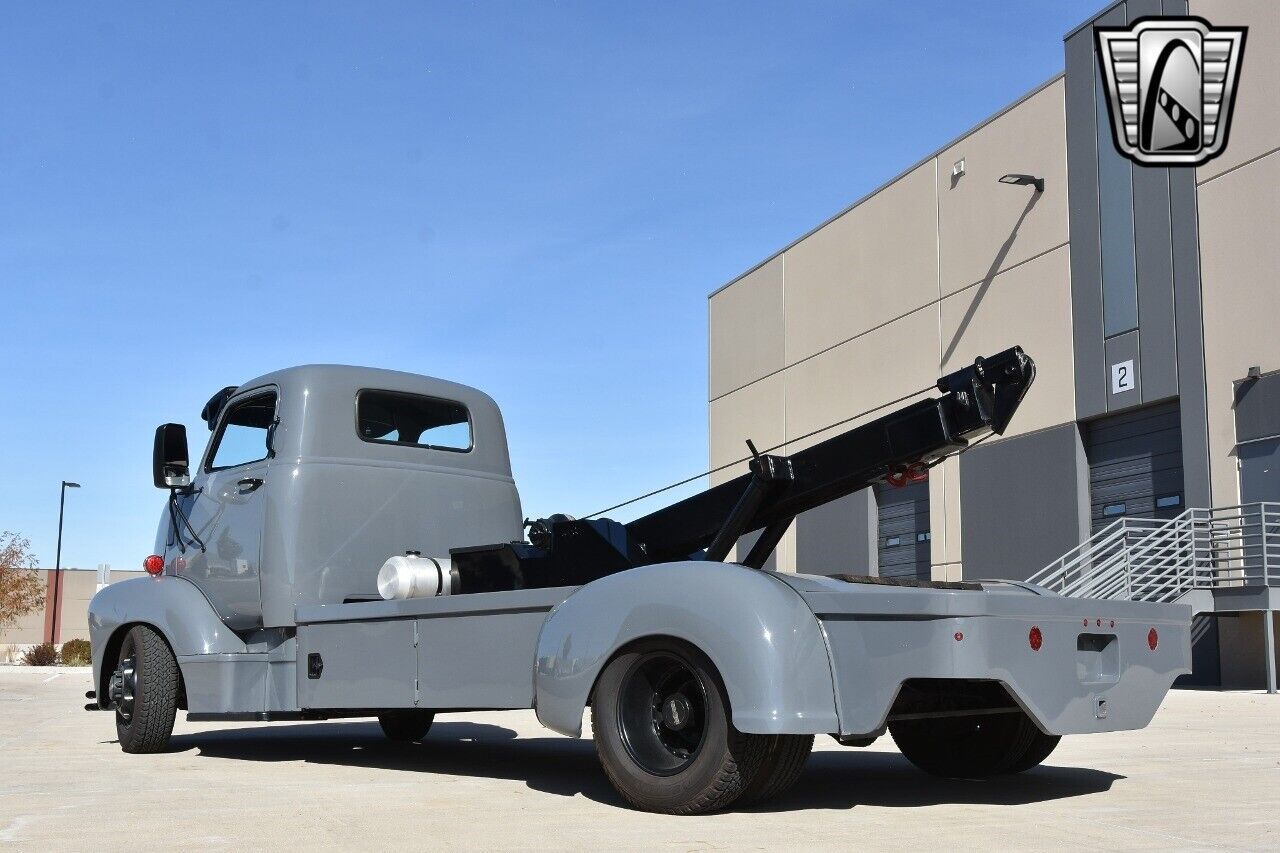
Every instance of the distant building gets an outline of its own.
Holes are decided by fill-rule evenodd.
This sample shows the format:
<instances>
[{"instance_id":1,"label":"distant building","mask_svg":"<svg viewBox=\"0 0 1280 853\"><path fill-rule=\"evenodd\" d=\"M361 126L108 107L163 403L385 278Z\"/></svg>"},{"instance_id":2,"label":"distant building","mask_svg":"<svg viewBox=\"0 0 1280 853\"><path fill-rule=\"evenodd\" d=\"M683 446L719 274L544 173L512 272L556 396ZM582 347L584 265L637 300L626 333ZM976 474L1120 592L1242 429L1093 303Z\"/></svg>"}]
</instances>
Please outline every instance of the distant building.
<instances>
[{"instance_id":1,"label":"distant building","mask_svg":"<svg viewBox=\"0 0 1280 853\"><path fill-rule=\"evenodd\" d=\"M61 573L60 590L56 625L54 621L54 570L40 568L39 573L46 592L45 606L21 618L17 625L0 633L0 663L27 646L51 641L59 644L71 639L89 639L87 619L87 606L98 587L100 572L93 570L63 569ZM142 576L140 571L108 571L107 578L109 583Z\"/></svg>"}]
</instances>

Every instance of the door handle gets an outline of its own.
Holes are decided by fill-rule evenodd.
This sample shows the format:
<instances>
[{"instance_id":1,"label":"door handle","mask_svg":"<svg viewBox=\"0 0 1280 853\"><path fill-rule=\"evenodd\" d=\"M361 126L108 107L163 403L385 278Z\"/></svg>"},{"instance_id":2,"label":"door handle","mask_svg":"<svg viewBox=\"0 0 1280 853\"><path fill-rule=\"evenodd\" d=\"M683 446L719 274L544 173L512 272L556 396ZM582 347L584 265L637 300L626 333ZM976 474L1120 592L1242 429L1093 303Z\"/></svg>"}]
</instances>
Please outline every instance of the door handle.
<instances>
[{"instance_id":1,"label":"door handle","mask_svg":"<svg viewBox=\"0 0 1280 853\"><path fill-rule=\"evenodd\" d=\"M251 492L263 485L264 481L260 478L249 477L241 479L237 482L238 491L243 494Z\"/></svg>"}]
</instances>

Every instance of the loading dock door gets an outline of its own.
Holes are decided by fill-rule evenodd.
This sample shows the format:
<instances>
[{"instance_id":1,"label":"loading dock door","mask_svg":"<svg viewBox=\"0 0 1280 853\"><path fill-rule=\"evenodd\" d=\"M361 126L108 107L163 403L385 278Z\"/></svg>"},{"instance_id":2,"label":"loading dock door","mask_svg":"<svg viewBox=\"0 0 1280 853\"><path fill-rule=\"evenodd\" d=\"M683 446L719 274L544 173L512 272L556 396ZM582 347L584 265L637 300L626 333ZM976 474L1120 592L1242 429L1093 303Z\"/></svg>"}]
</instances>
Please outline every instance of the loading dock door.
<instances>
[{"instance_id":1,"label":"loading dock door","mask_svg":"<svg viewBox=\"0 0 1280 853\"><path fill-rule=\"evenodd\" d=\"M907 577L928 580L930 575L931 541L929 514L929 487L927 481L898 488L880 484L876 488L879 525L878 559L880 576Z\"/></svg>"},{"instance_id":2,"label":"loading dock door","mask_svg":"<svg viewBox=\"0 0 1280 853\"><path fill-rule=\"evenodd\" d=\"M1184 509L1182 456L1179 408L1176 401L1143 408L1091 422L1086 429L1086 450L1090 471L1091 526L1094 533L1122 517L1167 519L1179 515Z\"/></svg>"}]
</instances>

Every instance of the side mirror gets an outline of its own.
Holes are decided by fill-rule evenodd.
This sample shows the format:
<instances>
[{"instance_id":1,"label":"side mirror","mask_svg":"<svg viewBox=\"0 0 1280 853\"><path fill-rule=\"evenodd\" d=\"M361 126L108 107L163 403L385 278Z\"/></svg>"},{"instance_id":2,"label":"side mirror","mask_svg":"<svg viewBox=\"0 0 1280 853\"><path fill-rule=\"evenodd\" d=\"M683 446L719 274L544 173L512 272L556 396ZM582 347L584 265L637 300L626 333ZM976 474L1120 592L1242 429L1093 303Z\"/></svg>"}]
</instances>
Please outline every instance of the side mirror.
<instances>
[{"instance_id":1,"label":"side mirror","mask_svg":"<svg viewBox=\"0 0 1280 853\"><path fill-rule=\"evenodd\" d=\"M185 425L168 422L158 427L155 434L153 453L153 475L154 485L158 488L184 488L190 485L189 456Z\"/></svg>"}]
</instances>

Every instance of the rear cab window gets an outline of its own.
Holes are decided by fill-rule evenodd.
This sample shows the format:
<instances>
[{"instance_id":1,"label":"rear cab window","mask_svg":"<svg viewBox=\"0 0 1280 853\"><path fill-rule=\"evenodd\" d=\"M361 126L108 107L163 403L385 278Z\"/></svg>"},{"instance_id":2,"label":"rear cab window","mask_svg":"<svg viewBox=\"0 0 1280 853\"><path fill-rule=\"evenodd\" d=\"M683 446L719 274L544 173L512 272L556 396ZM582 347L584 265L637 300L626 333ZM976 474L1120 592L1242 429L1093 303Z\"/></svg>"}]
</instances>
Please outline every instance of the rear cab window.
<instances>
[{"instance_id":1,"label":"rear cab window","mask_svg":"<svg viewBox=\"0 0 1280 853\"><path fill-rule=\"evenodd\" d=\"M463 404L449 400L399 392L365 389L358 393L356 403L356 426L358 436L365 441L467 453L472 449L474 440L469 411Z\"/></svg>"},{"instance_id":2,"label":"rear cab window","mask_svg":"<svg viewBox=\"0 0 1280 853\"><path fill-rule=\"evenodd\" d=\"M229 403L210 448L206 470L213 471L240 466L264 460L270 455L271 434L276 420L277 395L275 390L266 390Z\"/></svg>"}]
</instances>

